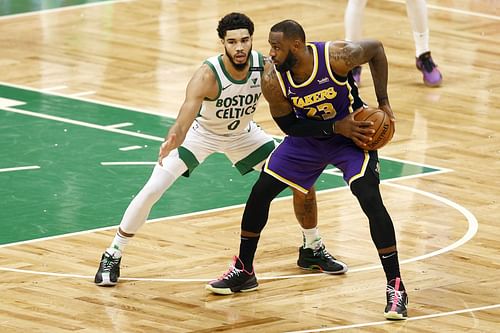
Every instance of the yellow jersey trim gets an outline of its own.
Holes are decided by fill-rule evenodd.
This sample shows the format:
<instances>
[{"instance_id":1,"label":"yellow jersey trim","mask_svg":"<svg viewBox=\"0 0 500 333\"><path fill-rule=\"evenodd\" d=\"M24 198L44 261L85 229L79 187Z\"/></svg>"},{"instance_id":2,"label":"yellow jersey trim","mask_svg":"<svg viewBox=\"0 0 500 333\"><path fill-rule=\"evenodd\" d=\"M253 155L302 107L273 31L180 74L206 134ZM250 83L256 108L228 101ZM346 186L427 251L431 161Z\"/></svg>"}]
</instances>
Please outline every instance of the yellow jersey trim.
<instances>
[{"instance_id":1,"label":"yellow jersey trim","mask_svg":"<svg viewBox=\"0 0 500 333\"><path fill-rule=\"evenodd\" d=\"M325 43L324 51L325 61L325 62L330 78L338 85L345 85L348 89L349 94L348 95L350 101L349 108L349 113L353 113L354 110L353 110L352 106L354 102L354 100L351 92L352 88L349 83L347 79L343 82L338 81L332 71L330 62L329 53L330 41L329 41Z\"/></svg>"},{"instance_id":2,"label":"yellow jersey trim","mask_svg":"<svg viewBox=\"0 0 500 333\"><path fill-rule=\"evenodd\" d=\"M276 72L278 80L279 83L283 94L286 99L287 97L287 96L285 84L282 77L281 73L277 70L275 66L274 67L274 71Z\"/></svg>"},{"instance_id":3,"label":"yellow jersey trim","mask_svg":"<svg viewBox=\"0 0 500 333\"><path fill-rule=\"evenodd\" d=\"M311 76L304 82L300 84L295 84L289 70L286 73L289 82L292 87L297 88L301 88L306 86L310 84L315 78L317 74L318 70L318 53L317 49L315 45L310 43L306 43L307 46L310 46L313 52L313 70Z\"/></svg>"},{"instance_id":4,"label":"yellow jersey trim","mask_svg":"<svg viewBox=\"0 0 500 333\"><path fill-rule=\"evenodd\" d=\"M266 161L264 167L264 172L265 172L275 178L291 187L292 187L305 194L309 192L308 190L293 182L279 175L273 171L268 168L268 164L270 157L269 155L269 157Z\"/></svg>"},{"instance_id":5,"label":"yellow jersey trim","mask_svg":"<svg viewBox=\"0 0 500 333\"><path fill-rule=\"evenodd\" d=\"M349 179L348 183L350 186L352 182L359 178L363 177L366 171L370 157L368 151L366 150L364 150L364 156L365 156L363 164L360 172Z\"/></svg>"}]
</instances>

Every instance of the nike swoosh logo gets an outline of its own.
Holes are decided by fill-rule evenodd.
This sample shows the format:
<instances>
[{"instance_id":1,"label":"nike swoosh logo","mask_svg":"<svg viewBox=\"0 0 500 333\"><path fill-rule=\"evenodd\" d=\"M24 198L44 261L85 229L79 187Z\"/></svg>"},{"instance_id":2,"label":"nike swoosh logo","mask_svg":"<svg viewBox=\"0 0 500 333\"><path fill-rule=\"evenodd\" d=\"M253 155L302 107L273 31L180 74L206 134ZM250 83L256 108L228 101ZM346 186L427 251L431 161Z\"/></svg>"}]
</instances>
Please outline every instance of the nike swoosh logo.
<instances>
[{"instance_id":1,"label":"nike swoosh logo","mask_svg":"<svg viewBox=\"0 0 500 333\"><path fill-rule=\"evenodd\" d=\"M395 255L397 253L394 252L386 256L384 255L382 255L382 259L386 259L391 257Z\"/></svg>"},{"instance_id":2,"label":"nike swoosh logo","mask_svg":"<svg viewBox=\"0 0 500 333\"><path fill-rule=\"evenodd\" d=\"M224 90L231 86L233 84L230 84L224 87L222 87L222 90Z\"/></svg>"}]
</instances>

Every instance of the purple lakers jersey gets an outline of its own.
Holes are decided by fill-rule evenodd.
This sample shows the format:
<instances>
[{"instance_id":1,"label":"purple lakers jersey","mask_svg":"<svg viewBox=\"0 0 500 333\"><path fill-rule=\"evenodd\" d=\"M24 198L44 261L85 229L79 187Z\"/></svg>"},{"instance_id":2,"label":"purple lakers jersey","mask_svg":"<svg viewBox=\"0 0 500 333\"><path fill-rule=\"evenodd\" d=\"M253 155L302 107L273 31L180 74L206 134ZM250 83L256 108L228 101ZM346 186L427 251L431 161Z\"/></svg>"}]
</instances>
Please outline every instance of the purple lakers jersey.
<instances>
[{"instance_id":1,"label":"purple lakers jersey","mask_svg":"<svg viewBox=\"0 0 500 333\"><path fill-rule=\"evenodd\" d=\"M357 88L353 83L353 81L335 74L331 69L329 59L329 42L313 42L306 45L312 50L314 59L313 71L310 77L305 81L301 83L295 83L289 70L285 73L279 72L275 69L283 93L293 107L295 113L298 118L306 118L318 120L331 120L336 121L342 119L358 107L362 107L362 103L358 95Z\"/></svg>"}]
</instances>

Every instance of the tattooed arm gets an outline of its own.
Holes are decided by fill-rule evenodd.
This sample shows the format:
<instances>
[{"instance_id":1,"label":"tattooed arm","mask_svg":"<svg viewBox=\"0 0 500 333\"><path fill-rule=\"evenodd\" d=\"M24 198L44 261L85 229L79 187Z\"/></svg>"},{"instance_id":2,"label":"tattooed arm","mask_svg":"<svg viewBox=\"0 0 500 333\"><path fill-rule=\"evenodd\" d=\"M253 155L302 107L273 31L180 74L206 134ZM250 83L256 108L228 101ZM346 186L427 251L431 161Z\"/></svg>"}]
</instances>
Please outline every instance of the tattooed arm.
<instances>
[{"instance_id":1,"label":"tattooed arm","mask_svg":"<svg viewBox=\"0 0 500 333\"><path fill-rule=\"evenodd\" d=\"M283 93L275 71L272 63L271 63L267 57L266 59L264 71L262 78L262 91L264 96L269 104L271 114L273 118L282 117L291 114L295 116L292 106L289 102L285 97Z\"/></svg>"},{"instance_id":2,"label":"tattooed arm","mask_svg":"<svg viewBox=\"0 0 500 333\"><path fill-rule=\"evenodd\" d=\"M365 63L369 63L371 74L373 79L376 96L379 104L379 108L383 109L390 117L392 121L396 121L390 105L387 92L388 70L387 60L383 46L381 42L376 40L362 40L357 42L337 41L330 43L329 54L331 69L340 76L347 76L347 73L353 68L361 65Z\"/></svg>"}]
</instances>

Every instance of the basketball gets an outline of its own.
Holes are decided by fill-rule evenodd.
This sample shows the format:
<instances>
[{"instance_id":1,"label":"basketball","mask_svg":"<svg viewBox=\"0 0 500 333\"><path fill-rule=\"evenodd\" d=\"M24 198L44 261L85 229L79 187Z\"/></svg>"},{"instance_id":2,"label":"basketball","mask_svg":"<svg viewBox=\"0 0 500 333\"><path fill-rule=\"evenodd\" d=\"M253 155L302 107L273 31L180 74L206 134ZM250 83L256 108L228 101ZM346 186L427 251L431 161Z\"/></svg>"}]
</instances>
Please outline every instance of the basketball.
<instances>
[{"instance_id":1,"label":"basketball","mask_svg":"<svg viewBox=\"0 0 500 333\"><path fill-rule=\"evenodd\" d=\"M381 148L387 144L392 138L394 134L394 124L390 120L389 116L382 110L374 107L367 107L355 114L354 119L358 121L371 121L374 123L372 127L375 131L372 137L372 141L368 142L366 147L360 147L367 150L377 150Z\"/></svg>"}]
</instances>

